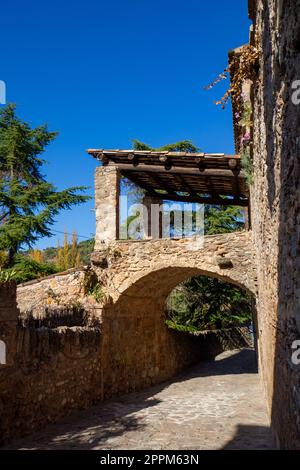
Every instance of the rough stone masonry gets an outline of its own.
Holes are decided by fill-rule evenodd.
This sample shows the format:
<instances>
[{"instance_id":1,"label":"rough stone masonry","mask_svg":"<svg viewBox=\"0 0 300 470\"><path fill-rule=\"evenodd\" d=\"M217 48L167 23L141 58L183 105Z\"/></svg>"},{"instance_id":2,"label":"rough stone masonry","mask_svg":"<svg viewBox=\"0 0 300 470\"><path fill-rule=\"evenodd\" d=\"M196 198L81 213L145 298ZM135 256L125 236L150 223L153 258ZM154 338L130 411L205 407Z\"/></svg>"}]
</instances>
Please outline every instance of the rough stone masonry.
<instances>
[{"instance_id":1,"label":"rough stone masonry","mask_svg":"<svg viewBox=\"0 0 300 470\"><path fill-rule=\"evenodd\" d=\"M50 423L60 419L74 410L87 408L104 399L123 393L144 388L169 378L188 365L208 357L213 357L224 350L248 345L248 339L242 330L231 330L220 332L208 332L199 336L175 333L167 329L162 318L158 315L145 317L136 315L136 311L128 304L121 318L116 318L109 299L103 316L100 304L91 311L87 310L84 317L75 317L73 310L69 316L64 303L61 313L57 304L54 316L46 310L48 304L40 296L41 302L36 311L28 308L33 304L28 302L29 297L25 295L19 303L31 314L26 317L26 310L21 316L16 303L16 287L14 283L0 284L0 340L5 346L5 355L0 364L0 444L22 435L28 434ZM31 296L37 295L46 289L46 284L51 285L55 293L55 284L52 278L20 287L21 292L30 288ZM75 290L73 273L61 277L58 288L70 286ZM80 291L79 283L76 288Z\"/></svg>"},{"instance_id":2,"label":"rough stone masonry","mask_svg":"<svg viewBox=\"0 0 300 470\"><path fill-rule=\"evenodd\" d=\"M251 17L254 24L250 42L261 50L258 78L252 86L254 183L251 192L252 222L257 265L258 285L257 307L259 327L260 365L272 422L272 427L278 446L285 449L300 449L300 367L291 361L293 340L300 339L300 160L300 105L294 105L292 98L294 81L300 79L300 0L251 0L249 4Z\"/></svg>"},{"instance_id":3,"label":"rough stone masonry","mask_svg":"<svg viewBox=\"0 0 300 470\"><path fill-rule=\"evenodd\" d=\"M206 250L188 253L184 241L173 240L145 241L141 245L117 242L118 233L117 204L117 172L112 168L105 185L101 185L108 170L101 168L96 171L96 214L97 222L96 251L92 259L105 295L105 301L99 312L99 328L68 326L61 329L38 329L16 326L16 308L10 286L7 294L0 292L7 305L0 310L2 340L7 344L7 365L1 365L0 403L2 439L30 431L67 413L72 409L87 406L105 397L145 387L171 376L183 367L207 353L213 355L223 346L210 335L200 338L201 348L194 338L173 334L165 329L162 319L163 300L171 288L186 277L197 274L213 275L243 286L257 295L258 338L261 376L264 384L272 422L272 427L278 446L287 449L300 449L300 368L291 361L293 340L300 338L299 306L300 302L300 165L299 152L300 130L299 107L292 100L293 82L300 79L300 48L299 44L300 0L250 0L250 11L254 24L251 40L261 51L258 80L252 86L254 183L251 189L251 201L253 244L248 233L212 239ZM234 237L243 237L233 245ZM7 313L10 309L12 313L8 320ZM231 261L222 264L222 258ZM248 253L246 258L243 247Z\"/></svg>"}]
</instances>

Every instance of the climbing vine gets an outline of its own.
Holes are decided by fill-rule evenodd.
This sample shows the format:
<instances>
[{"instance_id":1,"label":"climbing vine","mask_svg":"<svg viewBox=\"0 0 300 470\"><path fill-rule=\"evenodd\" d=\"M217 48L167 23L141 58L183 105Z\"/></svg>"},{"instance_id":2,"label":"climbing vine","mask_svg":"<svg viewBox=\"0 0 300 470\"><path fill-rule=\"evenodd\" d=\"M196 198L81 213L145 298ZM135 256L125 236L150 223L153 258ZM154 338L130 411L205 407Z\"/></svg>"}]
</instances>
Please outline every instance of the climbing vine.
<instances>
[{"instance_id":1,"label":"climbing vine","mask_svg":"<svg viewBox=\"0 0 300 470\"><path fill-rule=\"evenodd\" d=\"M253 183L253 163L251 157L251 138L253 125L252 114L252 108L250 100L243 93L243 85L249 81L254 82L256 79L259 66L259 62L260 52L258 48L252 45L245 45L237 51L233 51L229 57L229 66L205 89L210 89L223 80L230 77L230 87L225 93L221 99L214 103L221 106L223 110L231 97L235 115L235 120L241 128L241 137L239 145L242 166L245 173L247 182L249 186Z\"/></svg>"},{"instance_id":2,"label":"climbing vine","mask_svg":"<svg viewBox=\"0 0 300 470\"><path fill-rule=\"evenodd\" d=\"M248 147L244 149L243 149L241 153L241 164L245 174L247 183L249 186L253 184L253 163L250 154L250 148Z\"/></svg>"},{"instance_id":3,"label":"climbing vine","mask_svg":"<svg viewBox=\"0 0 300 470\"><path fill-rule=\"evenodd\" d=\"M259 58L260 54L259 49L249 44L240 48L237 52L233 51L230 55L229 66L211 83L204 89L211 89L217 84L230 77L231 81L230 88L225 93L221 99L215 102L216 105L221 105L224 110L230 98L235 99L239 97L241 93L243 83L247 80L255 80L259 65ZM237 105L236 111L242 113L241 100L237 99L236 105Z\"/></svg>"},{"instance_id":4,"label":"climbing vine","mask_svg":"<svg viewBox=\"0 0 300 470\"><path fill-rule=\"evenodd\" d=\"M251 152L250 148L251 144L251 133L253 125L252 116L252 107L250 102L245 102L243 112L238 125L242 127L242 135L240 143L240 148L241 162L246 178L246 180L249 186L253 183L253 163L251 157ZM236 115L236 118L240 117Z\"/></svg>"}]
</instances>

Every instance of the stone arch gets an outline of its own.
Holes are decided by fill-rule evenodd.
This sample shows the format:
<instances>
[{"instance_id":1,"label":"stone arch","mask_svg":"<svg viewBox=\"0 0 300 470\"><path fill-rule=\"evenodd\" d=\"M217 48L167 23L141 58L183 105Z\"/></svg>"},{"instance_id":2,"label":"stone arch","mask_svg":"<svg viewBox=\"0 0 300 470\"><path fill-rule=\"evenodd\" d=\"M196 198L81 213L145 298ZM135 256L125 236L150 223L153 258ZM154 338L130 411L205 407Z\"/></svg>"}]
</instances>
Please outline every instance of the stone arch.
<instances>
[{"instance_id":1,"label":"stone arch","mask_svg":"<svg viewBox=\"0 0 300 470\"><path fill-rule=\"evenodd\" d=\"M165 324L165 300L174 287L192 276L203 275L214 277L238 286L252 293L256 293L256 267L251 232L244 231L210 236L205 236L203 240L195 238L146 240L140 241L115 241L105 250L93 252L92 260L105 290L107 301L102 310L102 329L103 391L110 390L110 394L118 394L146 387L169 378L185 367L204 358L213 356L221 352L220 345L210 335L198 337L177 333L168 329Z\"/></svg>"},{"instance_id":2,"label":"stone arch","mask_svg":"<svg viewBox=\"0 0 300 470\"><path fill-rule=\"evenodd\" d=\"M227 282L243 289L251 294L255 295L255 285L250 282L244 282L236 272L232 273L229 270L223 271L217 268L212 269L197 267L189 267L187 261L181 264L176 261L176 264L161 263L146 270L143 269L126 279L118 285L112 276L110 287L114 292L114 304L122 303L126 299L135 297L139 299L150 297L151 299L159 297L166 298L173 288L188 278L195 276L204 276L216 278L222 281Z\"/></svg>"},{"instance_id":3,"label":"stone arch","mask_svg":"<svg viewBox=\"0 0 300 470\"><path fill-rule=\"evenodd\" d=\"M0 365L6 365L7 361L6 354L7 354L6 347L6 343L2 340L0 340Z\"/></svg>"},{"instance_id":4,"label":"stone arch","mask_svg":"<svg viewBox=\"0 0 300 470\"><path fill-rule=\"evenodd\" d=\"M203 245L195 250L190 248L195 239L163 240L153 240L134 242L117 242L110 246L111 253L117 253L117 257L108 263L109 265L106 271L107 287L107 293L115 304L123 293L128 296L130 289L139 290L140 297L145 288L145 284L154 294L157 287L157 279L162 280L167 289L167 283L172 284L172 279L179 283L185 279L194 275L207 275L234 284L255 294L256 290L256 269L255 258L253 254L252 235L247 231L204 237ZM93 259L97 262L97 252ZM167 273L165 277L161 276L163 272ZM159 281L158 288L163 288Z\"/></svg>"},{"instance_id":5,"label":"stone arch","mask_svg":"<svg viewBox=\"0 0 300 470\"><path fill-rule=\"evenodd\" d=\"M141 269L120 282L120 271L110 278L110 289L114 295L103 309L103 338L104 390L112 390L117 394L145 388L155 383L161 382L171 377L187 366L198 361L202 358L214 356L221 352L220 345L208 336L205 340L191 335L178 333L168 329L165 324L165 301L172 290L183 281L194 276L205 276L214 277L241 287L250 292L249 285L245 285L236 277L217 268L211 269L192 266L182 265L176 259L176 265L167 262L165 266L160 261L156 267L152 264L147 270Z\"/></svg>"}]
</instances>

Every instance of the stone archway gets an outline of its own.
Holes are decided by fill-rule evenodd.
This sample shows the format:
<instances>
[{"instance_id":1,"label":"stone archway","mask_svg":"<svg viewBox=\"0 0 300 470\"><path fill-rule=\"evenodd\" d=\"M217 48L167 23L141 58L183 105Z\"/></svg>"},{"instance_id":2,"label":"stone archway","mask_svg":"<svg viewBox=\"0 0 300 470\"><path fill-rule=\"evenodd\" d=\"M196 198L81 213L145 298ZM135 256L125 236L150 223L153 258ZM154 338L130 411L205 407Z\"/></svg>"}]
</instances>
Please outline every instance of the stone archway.
<instances>
[{"instance_id":1,"label":"stone archway","mask_svg":"<svg viewBox=\"0 0 300 470\"><path fill-rule=\"evenodd\" d=\"M184 335L170 330L165 326L165 301L173 288L190 277L203 275L217 278L236 285L254 294L255 290L255 268L251 254L251 234L244 232L206 238L203 248L193 252L188 249L189 240L161 240L142 242L117 242L110 247L110 256L105 271L106 287L110 301L104 306L102 316L103 337L102 348L104 397L108 389L109 396L144 388L170 378L186 366L205 358L214 356L222 351L222 346L213 333L201 336ZM220 260L226 262L220 267ZM97 252L93 260L97 262Z\"/></svg>"},{"instance_id":2,"label":"stone archway","mask_svg":"<svg viewBox=\"0 0 300 470\"><path fill-rule=\"evenodd\" d=\"M115 304L121 295L141 280L141 284L137 284L141 294L144 285L148 293L155 295L157 272L167 269L172 275L165 277L166 289L172 286L170 279L175 278L175 285L179 283L186 278L185 270L189 270L192 275L204 275L216 277L221 280L234 284L254 294L256 293L256 279L257 275L255 258L252 241L252 232L244 231L203 237L203 240L194 238L146 240L140 241L116 241L111 243L102 250L95 251L92 256L92 261L100 279L104 276L106 293Z\"/></svg>"}]
</instances>

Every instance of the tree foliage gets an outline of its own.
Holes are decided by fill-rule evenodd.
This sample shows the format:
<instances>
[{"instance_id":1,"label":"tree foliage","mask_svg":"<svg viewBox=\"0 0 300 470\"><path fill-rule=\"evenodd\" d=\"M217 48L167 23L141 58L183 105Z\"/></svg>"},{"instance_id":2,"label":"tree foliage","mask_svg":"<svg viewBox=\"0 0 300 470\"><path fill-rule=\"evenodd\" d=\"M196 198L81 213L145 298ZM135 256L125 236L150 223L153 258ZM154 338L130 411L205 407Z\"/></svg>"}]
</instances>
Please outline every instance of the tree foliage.
<instances>
[{"instance_id":1,"label":"tree foliage","mask_svg":"<svg viewBox=\"0 0 300 470\"><path fill-rule=\"evenodd\" d=\"M31 247L39 238L51 235L51 226L55 220L55 216L63 209L69 209L73 206L88 201L89 197L81 194L86 188L81 186L58 191L51 183L47 182L42 172L42 167L45 162L40 157L49 143L56 137L57 133L49 132L46 125L32 128L16 116L15 106L11 104L0 110L0 249L8 252L7 264L12 267L17 252L25 246Z\"/></svg>"},{"instance_id":2,"label":"tree foliage","mask_svg":"<svg viewBox=\"0 0 300 470\"><path fill-rule=\"evenodd\" d=\"M15 258L15 262L13 267L3 270L3 274L5 274L10 280L12 279L19 283L25 282L47 276L55 273L59 271L56 265L51 263L44 262L40 262L28 256L17 254Z\"/></svg>"},{"instance_id":3,"label":"tree foliage","mask_svg":"<svg viewBox=\"0 0 300 470\"><path fill-rule=\"evenodd\" d=\"M135 139L132 140L134 150L154 151L158 151L181 152L188 152L190 153L199 151L201 150L197 147L189 140L180 141L175 143L165 145L161 147L155 148L152 147L147 144Z\"/></svg>"},{"instance_id":4,"label":"tree foliage","mask_svg":"<svg viewBox=\"0 0 300 470\"><path fill-rule=\"evenodd\" d=\"M167 302L168 316L167 324L172 327L181 326L185 326L187 330L197 331L211 329L220 329L234 326L247 324L251 319L251 299L249 295L237 287L233 286L214 278L204 276L192 278L177 287L169 297Z\"/></svg>"},{"instance_id":5,"label":"tree foliage","mask_svg":"<svg viewBox=\"0 0 300 470\"><path fill-rule=\"evenodd\" d=\"M73 268L81 266L81 257L80 252L78 246L78 241L77 232L73 231L71 239L71 243L69 243L68 234L65 230L64 235L63 247L61 247L58 242L58 247L57 247L55 260L58 267L60 271L64 271Z\"/></svg>"},{"instance_id":6,"label":"tree foliage","mask_svg":"<svg viewBox=\"0 0 300 470\"><path fill-rule=\"evenodd\" d=\"M37 261L39 263L43 263L44 261L44 256L43 251L38 249L33 249L35 250L31 250L29 254L29 257L35 261Z\"/></svg>"},{"instance_id":7,"label":"tree foliage","mask_svg":"<svg viewBox=\"0 0 300 470\"><path fill-rule=\"evenodd\" d=\"M204 216L204 227L205 235L212 235L216 234L227 233L241 230L244 226L244 222L242 210L236 206L227 206L209 205L205 205Z\"/></svg>"},{"instance_id":8,"label":"tree foliage","mask_svg":"<svg viewBox=\"0 0 300 470\"><path fill-rule=\"evenodd\" d=\"M172 328L182 331L197 331L209 329L227 328L233 326L239 326L251 323L252 313L252 299L250 295L241 289L237 287L214 278L210 278L205 276L200 277L194 277L184 282L172 291L167 301L167 325ZM218 233L226 233L239 230L243 227L242 214L239 208L229 206L206 206L204 222L206 235L210 235Z\"/></svg>"},{"instance_id":9,"label":"tree foliage","mask_svg":"<svg viewBox=\"0 0 300 470\"><path fill-rule=\"evenodd\" d=\"M94 249L94 239L89 239L83 241L77 242L77 248L79 255L80 261L80 265L88 265L90 262L90 256ZM42 254L42 258L43 262L58 265L58 250L62 248L58 243L59 247L49 247L41 250ZM22 252L25 256L31 256L32 250ZM1 263L1 257L0 261ZM1 251L0 255L1 256Z\"/></svg>"}]
</instances>

